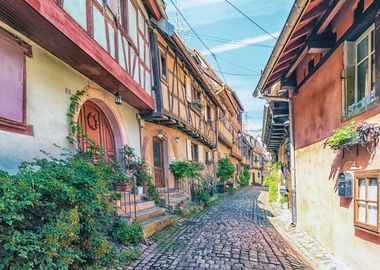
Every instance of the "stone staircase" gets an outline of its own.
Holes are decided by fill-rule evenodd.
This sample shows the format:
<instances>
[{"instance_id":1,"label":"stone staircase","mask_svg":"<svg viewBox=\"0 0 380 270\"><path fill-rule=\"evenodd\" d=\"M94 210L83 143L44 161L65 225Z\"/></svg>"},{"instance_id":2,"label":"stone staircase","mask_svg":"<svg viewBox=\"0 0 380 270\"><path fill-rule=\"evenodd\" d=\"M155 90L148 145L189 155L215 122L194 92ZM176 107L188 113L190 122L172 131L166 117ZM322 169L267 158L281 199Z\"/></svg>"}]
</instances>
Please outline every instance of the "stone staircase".
<instances>
[{"instance_id":1,"label":"stone staircase","mask_svg":"<svg viewBox=\"0 0 380 270\"><path fill-rule=\"evenodd\" d=\"M178 190L174 188L169 189L169 190L162 188L161 188L158 190L161 198L171 209L176 209L178 205L181 201L184 201L186 205L191 199L190 195L189 195L186 193ZM168 196L168 191L169 193L169 199Z\"/></svg>"},{"instance_id":2,"label":"stone staircase","mask_svg":"<svg viewBox=\"0 0 380 270\"><path fill-rule=\"evenodd\" d=\"M126 221L130 222L130 221L135 219L142 226L144 234L144 237L148 238L155 233L160 231L166 227L172 224L174 220L174 216L167 215L164 208L158 207L156 206L154 201L149 200L145 200L140 196L136 196L136 205L135 202L134 195L122 192L122 199L115 202L117 208L117 212L119 216Z\"/></svg>"}]
</instances>

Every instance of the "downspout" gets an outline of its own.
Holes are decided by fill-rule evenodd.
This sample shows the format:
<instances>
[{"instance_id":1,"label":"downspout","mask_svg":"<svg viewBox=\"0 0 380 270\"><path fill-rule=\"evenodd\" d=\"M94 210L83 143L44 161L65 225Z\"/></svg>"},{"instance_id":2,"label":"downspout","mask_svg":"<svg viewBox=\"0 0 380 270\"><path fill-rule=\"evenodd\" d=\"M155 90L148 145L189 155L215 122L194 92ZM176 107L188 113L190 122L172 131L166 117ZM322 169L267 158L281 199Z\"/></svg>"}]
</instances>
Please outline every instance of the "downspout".
<instances>
[{"instance_id":1,"label":"downspout","mask_svg":"<svg viewBox=\"0 0 380 270\"><path fill-rule=\"evenodd\" d=\"M293 111L293 99L291 96L289 99L289 123L290 149L290 161L291 183L291 203L292 225L296 226L297 222L296 195L296 183L295 162L295 151L294 142Z\"/></svg>"},{"instance_id":2,"label":"downspout","mask_svg":"<svg viewBox=\"0 0 380 270\"><path fill-rule=\"evenodd\" d=\"M219 139L218 141L219 129L219 111L217 108L216 112L215 123L215 128L216 142L215 149L212 151L213 155L213 164L214 186L214 194L218 193L217 192L217 169L216 160L216 156L218 149Z\"/></svg>"}]
</instances>

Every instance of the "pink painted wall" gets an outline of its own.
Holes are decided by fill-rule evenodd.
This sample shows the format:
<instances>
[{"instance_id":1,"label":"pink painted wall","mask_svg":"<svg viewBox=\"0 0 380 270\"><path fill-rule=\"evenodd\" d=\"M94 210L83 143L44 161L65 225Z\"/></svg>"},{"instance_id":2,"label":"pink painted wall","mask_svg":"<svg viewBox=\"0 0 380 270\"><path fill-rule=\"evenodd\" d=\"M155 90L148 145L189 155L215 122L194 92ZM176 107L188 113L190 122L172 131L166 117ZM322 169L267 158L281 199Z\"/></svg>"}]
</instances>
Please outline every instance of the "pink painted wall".
<instances>
[{"instance_id":1,"label":"pink painted wall","mask_svg":"<svg viewBox=\"0 0 380 270\"><path fill-rule=\"evenodd\" d=\"M24 63L24 54L22 50L14 46L8 42L0 38L0 81L1 79L0 88L0 116L14 121L23 122L23 94L24 84L23 75L24 71L23 67Z\"/></svg>"}]
</instances>

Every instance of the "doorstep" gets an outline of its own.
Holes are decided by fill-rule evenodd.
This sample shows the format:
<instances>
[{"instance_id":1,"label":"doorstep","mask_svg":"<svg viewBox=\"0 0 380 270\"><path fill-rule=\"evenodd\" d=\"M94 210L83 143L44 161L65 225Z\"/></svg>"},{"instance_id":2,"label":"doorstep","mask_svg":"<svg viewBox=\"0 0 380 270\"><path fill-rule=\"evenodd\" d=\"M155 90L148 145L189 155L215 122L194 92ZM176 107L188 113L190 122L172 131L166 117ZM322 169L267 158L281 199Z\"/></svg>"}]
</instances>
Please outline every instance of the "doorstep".
<instances>
[{"instance_id":1,"label":"doorstep","mask_svg":"<svg viewBox=\"0 0 380 270\"><path fill-rule=\"evenodd\" d=\"M268 192L262 189L258 199L262 204L265 209L273 214L273 217L267 217L270 222L282 237L303 259L311 264L315 269L328 270L350 270L354 269L347 265L334 255L335 254L307 233L298 227L291 227L291 213L289 209L283 209L277 204L271 204L268 199Z\"/></svg>"}]
</instances>

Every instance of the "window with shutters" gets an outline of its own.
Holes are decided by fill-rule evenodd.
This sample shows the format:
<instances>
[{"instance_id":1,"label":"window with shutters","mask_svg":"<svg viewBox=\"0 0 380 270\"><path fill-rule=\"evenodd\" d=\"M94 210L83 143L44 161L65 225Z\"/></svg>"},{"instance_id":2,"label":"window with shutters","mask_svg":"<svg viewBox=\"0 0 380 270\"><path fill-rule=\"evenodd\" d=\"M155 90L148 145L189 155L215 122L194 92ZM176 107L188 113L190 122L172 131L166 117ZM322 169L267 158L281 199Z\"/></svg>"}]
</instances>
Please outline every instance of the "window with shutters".
<instances>
[{"instance_id":1,"label":"window with shutters","mask_svg":"<svg viewBox=\"0 0 380 270\"><path fill-rule=\"evenodd\" d=\"M378 233L379 231L379 179L380 173L379 169L374 171L355 172L355 190L354 194L355 204L354 208L355 210L355 225L356 227Z\"/></svg>"},{"instance_id":2,"label":"window with shutters","mask_svg":"<svg viewBox=\"0 0 380 270\"><path fill-rule=\"evenodd\" d=\"M25 66L25 57L32 55L31 47L12 34L0 27L0 111L0 130L3 130L28 135L32 135L32 127L26 124L26 95Z\"/></svg>"},{"instance_id":3,"label":"window with shutters","mask_svg":"<svg viewBox=\"0 0 380 270\"><path fill-rule=\"evenodd\" d=\"M355 41L346 41L344 48L344 56L345 72L344 76L345 82L345 118L351 117L365 111L379 100L376 95L375 84L375 46L376 42L374 25L367 30Z\"/></svg>"}]
</instances>

